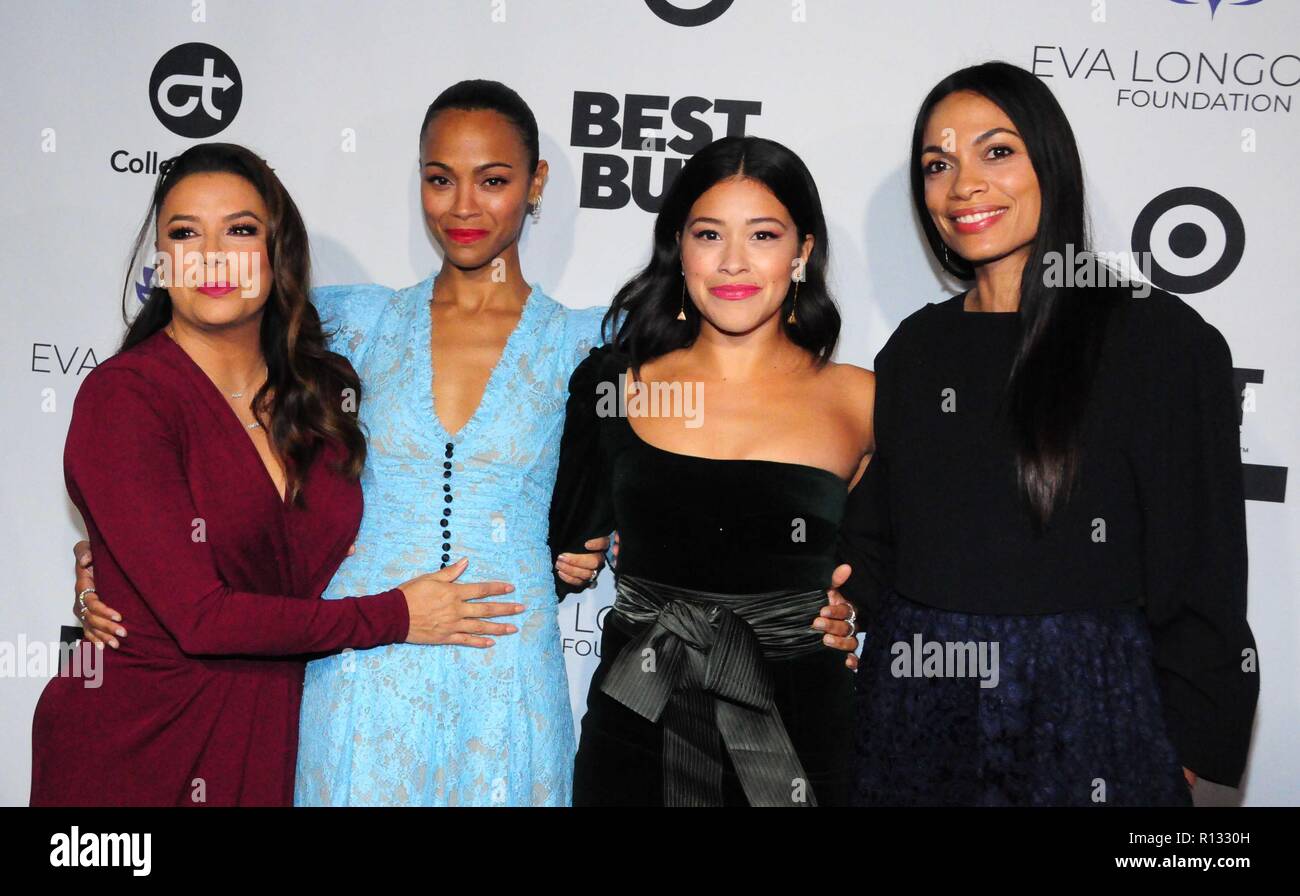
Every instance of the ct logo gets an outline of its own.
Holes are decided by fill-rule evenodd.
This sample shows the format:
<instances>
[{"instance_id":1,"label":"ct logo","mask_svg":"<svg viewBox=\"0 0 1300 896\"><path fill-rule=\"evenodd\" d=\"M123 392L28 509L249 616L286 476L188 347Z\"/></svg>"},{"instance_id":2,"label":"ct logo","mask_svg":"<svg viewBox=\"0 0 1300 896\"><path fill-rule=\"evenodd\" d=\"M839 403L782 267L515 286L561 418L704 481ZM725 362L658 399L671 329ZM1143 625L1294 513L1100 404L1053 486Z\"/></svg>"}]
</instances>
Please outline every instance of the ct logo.
<instances>
[{"instance_id":1,"label":"ct logo","mask_svg":"<svg viewBox=\"0 0 1300 896\"><path fill-rule=\"evenodd\" d=\"M647 6L657 17L673 25L685 27L694 27L707 24L717 19L729 9L734 0L710 0L693 8L683 8L671 0L645 0Z\"/></svg>"},{"instance_id":2,"label":"ct logo","mask_svg":"<svg viewBox=\"0 0 1300 896\"><path fill-rule=\"evenodd\" d=\"M233 120L242 102L242 81L235 65L229 56L217 47L202 43L187 43L172 48L159 59L151 75L149 88L151 105L158 120L173 133L188 138L206 138L223 131Z\"/></svg>"},{"instance_id":3,"label":"ct logo","mask_svg":"<svg viewBox=\"0 0 1300 896\"><path fill-rule=\"evenodd\" d=\"M1224 282L1238 266L1245 249L1245 234L1243 221L1236 209L1226 198L1208 189L1197 187L1183 187L1167 191L1149 202L1136 218L1131 239L1132 250L1140 257L1150 257L1150 279L1155 286L1176 294L1189 294L1207 291Z\"/></svg>"}]
</instances>

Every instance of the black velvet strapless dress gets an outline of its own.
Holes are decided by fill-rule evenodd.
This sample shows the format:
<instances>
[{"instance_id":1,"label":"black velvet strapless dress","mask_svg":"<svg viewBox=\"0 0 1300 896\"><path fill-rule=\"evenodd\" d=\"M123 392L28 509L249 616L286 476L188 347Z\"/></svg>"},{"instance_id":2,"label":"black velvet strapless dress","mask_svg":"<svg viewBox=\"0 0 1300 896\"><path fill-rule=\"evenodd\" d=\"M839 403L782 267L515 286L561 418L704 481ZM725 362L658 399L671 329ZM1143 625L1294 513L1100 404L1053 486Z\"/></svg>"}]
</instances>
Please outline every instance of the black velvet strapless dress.
<instances>
[{"instance_id":1,"label":"black velvet strapless dress","mask_svg":"<svg viewBox=\"0 0 1300 896\"><path fill-rule=\"evenodd\" d=\"M784 462L710 459L665 451L640 439L624 416L598 414L594 399L600 383L618 384L628 359L603 346L594 350L573 374L559 472L551 510L551 551L581 551L584 540L619 531L618 599L604 622L600 665L592 678L575 766L574 805L840 805L848 802L852 741L853 672L844 665L844 653L821 645L822 633L812 628L836 563L836 538L847 495L847 483L826 469ZM644 676L651 654L660 665ZM658 702L644 695L661 685ZM557 581L561 594L575 590Z\"/></svg>"}]
</instances>

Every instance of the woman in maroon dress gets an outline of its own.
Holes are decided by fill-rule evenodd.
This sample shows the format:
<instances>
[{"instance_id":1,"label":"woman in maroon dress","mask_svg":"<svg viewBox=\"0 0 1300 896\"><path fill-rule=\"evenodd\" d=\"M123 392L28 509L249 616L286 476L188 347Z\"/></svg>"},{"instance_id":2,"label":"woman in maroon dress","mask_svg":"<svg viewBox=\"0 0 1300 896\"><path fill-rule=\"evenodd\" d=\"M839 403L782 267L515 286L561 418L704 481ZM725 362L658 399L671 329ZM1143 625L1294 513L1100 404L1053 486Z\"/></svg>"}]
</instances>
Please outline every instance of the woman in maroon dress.
<instances>
[{"instance_id":1,"label":"woman in maroon dress","mask_svg":"<svg viewBox=\"0 0 1300 896\"><path fill-rule=\"evenodd\" d=\"M465 639L513 632L514 626L484 619L520 611L519 604L470 602L513 590L502 582L455 584L464 562L371 596L327 601L318 598L349 550L360 524L365 441L355 416L361 385L347 360L326 350L317 312L307 300L308 258L306 231L294 204L270 168L250 151L228 144L204 144L187 149L159 179L151 208L163 278L131 325L120 352L88 375L76 398L64 456L67 490L84 519L96 560L96 586L107 601L133 619L132 638L115 651L101 651L95 680L56 676L45 688L34 715L31 804L291 805L305 654L394 643L465 643Z\"/></svg>"}]
</instances>

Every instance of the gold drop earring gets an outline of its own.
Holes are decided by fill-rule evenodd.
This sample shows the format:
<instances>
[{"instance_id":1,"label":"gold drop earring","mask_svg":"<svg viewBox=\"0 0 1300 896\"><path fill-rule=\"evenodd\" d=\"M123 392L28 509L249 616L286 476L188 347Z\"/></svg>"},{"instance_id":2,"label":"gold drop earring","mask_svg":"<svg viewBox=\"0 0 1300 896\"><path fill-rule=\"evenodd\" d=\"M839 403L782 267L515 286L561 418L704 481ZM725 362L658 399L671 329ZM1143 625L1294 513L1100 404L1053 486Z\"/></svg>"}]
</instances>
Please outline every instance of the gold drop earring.
<instances>
[{"instance_id":1,"label":"gold drop earring","mask_svg":"<svg viewBox=\"0 0 1300 896\"><path fill-rule=\"evenodd\" d=\"M794 282L794 296L790 312L786 322L791 325L795 325L797 323L795 311L795 307L797 303L797 298L799 281L796 279Z\"/></svg>"},{"instance_id":2,"label":"gold drop earring","mask_svg":"<svg viewBox=\"0 0 1300 896\"><path fill-rule=\"evenodd\" d=\"M684 311L685 297L686 293L685 276L683 270L682 275L682 289L681 304L678 315L676 316L676 320L685 322L686 318Z\"/></svg>"}]
</instances>

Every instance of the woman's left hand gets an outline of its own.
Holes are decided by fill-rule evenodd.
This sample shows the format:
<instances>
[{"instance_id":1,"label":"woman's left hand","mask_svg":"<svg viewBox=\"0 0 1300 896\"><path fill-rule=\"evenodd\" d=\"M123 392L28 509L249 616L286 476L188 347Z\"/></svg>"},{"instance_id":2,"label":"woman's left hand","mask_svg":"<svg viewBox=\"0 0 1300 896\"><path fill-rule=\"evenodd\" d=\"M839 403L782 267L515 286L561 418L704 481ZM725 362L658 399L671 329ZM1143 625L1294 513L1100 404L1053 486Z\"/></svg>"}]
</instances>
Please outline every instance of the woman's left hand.
<instances>
[{"instance_id":1,"label":"woman's left hand","mask_svg":"<svg viewBox=\"0 0 1300 896\"><path fill-rule=\"evenodd\" d=\"M829 603L821 609L819 616L813 623L812 627L825 633L822 641L828 646L849 653L844 662L847 667L854 670L858 669L858 659L855 653L858 647L856 624L852 625L847 621L856 616L856 611L852 604L846 600L838 590L848 579L851 573L851 567L847 564L842 564L833 571L831 589L827 591Z\"/></svg>"},{"instance_id":2,"label":"woman's left hand","mask_svg":"<svg viewBox=\"0 0 1300 896\"><path fill-rule=\"evenodd\" d=\"M605 560L604 553L611 545L608 537L589 539L584 546L593 553L563 553L559 555L555 565L556 572L561 579L571 585L583 587L592 587Z\"/></svg>"}]
</instances>

